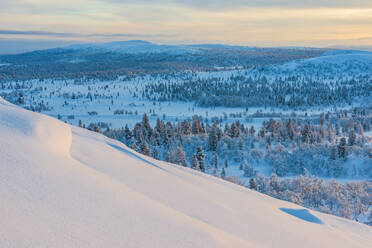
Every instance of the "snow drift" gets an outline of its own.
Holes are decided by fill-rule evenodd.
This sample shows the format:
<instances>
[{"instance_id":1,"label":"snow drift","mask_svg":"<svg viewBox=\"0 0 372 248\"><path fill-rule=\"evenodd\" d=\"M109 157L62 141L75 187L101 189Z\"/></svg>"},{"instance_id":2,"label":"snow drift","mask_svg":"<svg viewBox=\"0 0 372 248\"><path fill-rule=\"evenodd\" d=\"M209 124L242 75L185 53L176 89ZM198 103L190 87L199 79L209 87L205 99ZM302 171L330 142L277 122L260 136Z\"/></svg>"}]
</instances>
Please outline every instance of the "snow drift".
<instances>
[{"instance_id":1,"label":"snow drift","mask_svg":"<svg viewBox=\"0 0 372 248\"><path fill-rule=\"evenodd\" d=\"M158 161L140 155L118 142L80 128L72 127L49 117L27 111L0 100L0 240L0 247L183 247L369 247L372 242L372 227L344 219L312 211L290 203L274 199L231 183L188 169Z\"/></svg>"}]
</instances>

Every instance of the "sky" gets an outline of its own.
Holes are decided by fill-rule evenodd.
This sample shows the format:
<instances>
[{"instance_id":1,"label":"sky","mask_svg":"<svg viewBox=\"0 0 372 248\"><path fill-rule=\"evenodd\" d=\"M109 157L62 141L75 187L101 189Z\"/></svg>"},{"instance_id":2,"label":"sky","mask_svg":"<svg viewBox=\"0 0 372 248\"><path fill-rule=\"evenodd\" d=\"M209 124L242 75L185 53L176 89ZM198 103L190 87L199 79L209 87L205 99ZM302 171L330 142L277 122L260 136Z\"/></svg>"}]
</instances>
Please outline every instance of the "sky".
<instances>
[{"instance_id":1,"label":"sky","mask_svg":"<svg viewBox=\"0 0 372 248\"><path fill-rule=\"evenodd\" d=\"M64 44L78 42L103 42L107 41L140 39L164 44L219 43L242 45L267 46L307 46L322 47L344 45L367 46L372 45L372 0L191 0L72 0L0 0L0 44L15 41L22 42L30 41L43 43Z\"/></svg>"}]
</instances>

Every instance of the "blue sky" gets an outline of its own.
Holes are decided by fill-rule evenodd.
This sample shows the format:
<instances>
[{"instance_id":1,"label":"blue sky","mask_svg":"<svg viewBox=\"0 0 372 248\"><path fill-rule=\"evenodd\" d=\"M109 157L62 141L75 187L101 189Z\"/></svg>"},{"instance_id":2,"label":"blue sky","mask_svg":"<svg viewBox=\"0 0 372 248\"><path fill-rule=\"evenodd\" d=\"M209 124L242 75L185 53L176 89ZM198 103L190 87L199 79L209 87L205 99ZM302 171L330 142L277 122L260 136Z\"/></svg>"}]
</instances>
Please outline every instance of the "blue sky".
<instances>
[{"instance_id":1,"label":"blue sky","mask_svg":"<svg viewBox=\"0 0 372 248\"><path fill-rule=\"evenodd\" d=\"M178 43L222 43L246 45L269 46L301 45L307 46L356 45L372 45L372 0L310 0L306 1L296 0L196 0L139 0L135 1L121 0L66 0L62 1L52 0L0 0L0 39L19 39L54 40L69 42L81 41L86 42L138 39L148 40L153 42L173 44Z\"/></svg>"}]
</instances>

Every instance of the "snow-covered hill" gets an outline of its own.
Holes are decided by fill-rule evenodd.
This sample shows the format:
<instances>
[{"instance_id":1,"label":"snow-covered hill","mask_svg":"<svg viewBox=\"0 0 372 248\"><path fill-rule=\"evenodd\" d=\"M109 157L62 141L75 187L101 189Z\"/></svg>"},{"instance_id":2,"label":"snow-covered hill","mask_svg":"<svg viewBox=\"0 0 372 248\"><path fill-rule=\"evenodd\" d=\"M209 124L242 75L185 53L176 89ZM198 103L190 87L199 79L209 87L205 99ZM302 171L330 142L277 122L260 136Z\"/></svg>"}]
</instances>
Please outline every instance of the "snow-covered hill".
<instances>
[{"instance_id":1,"label":"snow-covered hill","mask_svg":"<svg viewBox=\"0 0 372 248\"><path fill-rule=\"evenodd\" d=\"M0 247L184 247L369 247L372 242L372 227L344 219L308 210L293 204L274 199L231 183L185 168L161 162L139 155L120 143L95 133L68 125L46 116L30 112L0 100Z\"/></svg>"},{"instance_id":2,"label":"snow-covered hill","mask_svg":"<svg viewBox=\"0 0 372 248\"><path fill-rule=\"evenodd\" d=\"M145 41L139 40L130 40L128 41L120 41L104 43L97 43L79 44L66 47L68 49L83 49L87 50L88 49L109 51L123 53L133 54L152 53L159 53L180 54L200 52L197 49L190 46L176 45L160 45L153 43Z\"/></svg>"},{"instance_id":3,"label":"snow-covered hill","mask_svg":"<svg viewBox=\"0 0 372 248\"><path fill-rule=\"evenodd\" d=\"M342 71L348 71L355 67L363 67L358 69L361 72L363 72L364 67L372 68L372 52L355 50L334 50L336 51L327 52L322 56L296 61L289 62L283 65L282 68L291 70L296 69L309 70L309 67L316 67L319 73L323 69L333 70L342 68Z\"/></svg>"}]
</instances>

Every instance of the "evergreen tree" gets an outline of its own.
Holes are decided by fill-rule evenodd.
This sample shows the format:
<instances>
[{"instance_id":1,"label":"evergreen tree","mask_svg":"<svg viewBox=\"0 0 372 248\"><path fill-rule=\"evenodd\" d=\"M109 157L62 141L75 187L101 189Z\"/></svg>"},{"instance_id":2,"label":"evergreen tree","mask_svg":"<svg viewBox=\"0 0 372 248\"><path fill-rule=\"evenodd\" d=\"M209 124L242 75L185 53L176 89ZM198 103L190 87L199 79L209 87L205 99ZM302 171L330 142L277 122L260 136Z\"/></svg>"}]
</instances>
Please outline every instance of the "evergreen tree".
<instances>
[{"instance_id":1,"label":"evergreen tree","mask_svg":"<svg viewBox=\"0 0 372 248\"><path fill-rule=\"evenodd\" d=\"M242 151L243 151L244 144L242 139L239 139L239 150Z\"/></svg>"},{"instance_id":2,"label":"evergreen tree","mask_svg":"<svg viewBox=\"0 0 372 248\"><path fill-rule=\"evenodd\" d=\"M138 147L135 141L133 140L132 139L132 144L131 148L136 151L138 150Z\"/></svg>"},{"instance_id":3,"label":"evergreen tree","mask_svg":"<svg viewBox=\"0 0 372 248\"><path fill-rule=\"evenodd\" d=\"M176 161L175 153L173 147L169 153L168 153L166 157L166 161L170 163L175 163Z\"/></svg>"},{"instance_id":4,"label":"evergreen tree","mask_svg":"<svg viewBox=\"0 0 372 248\"><path fill-rule=\"evenodd\" d=\"M256 191L258 190L258 187L254 179L255 178L251 178L249 182L249 188Z\"/></svg>"},{"instance_id":5,"label":"evergreen tree","mask_svg":"<svg viewBox=\"0 0 372 248\"><path fill-rule=\"evenodd\" d=\"M202 147L199 147L197 148L196 157L198 161L200 170L204 172L205 172L205 155L203 150Z\"/></svg>"},{"instance_id":6,"label":"evergreen tree","mask_svg":"<svg viewBox=\"0 0 372 248\"><path fill-rule=\"evenodd\" d=\"M125 140L129 141L130 140L132 139L132 133L129 128L127 124L126 123L124 130L124 134Z\"/></svg>"},{"instance_id":7,"label":"evergreen tree","mask_svg":"<svg viewBox=\"0 0 372 248\"><path fill-rule=\"evenodd\" d=\"M214 168L217 169L218 169L218 155L219 154L215 153L214 158Z\"/></svg>"},{"instance_id":8,"label":"evergreen tree","mask_svg":"<svg viewBox=\"0 0 372 248\"><path fill-rule=\"evenodd\" d=\"M224 167L223 166L221 173L221 178L223 178L223 180L226 176L226 172Z\"/></svg>"},{"instance_id":9,"label":"evergreen tree","mask_svg":"<svg viewBox=\"0 0 372 248\"><path fill-rule=\"evenodd\" d=\"M353 132L350 132L349 137L349 146L352 146L356 144L356 141L357 137L355 131L351 131Z\"/></svg>"},{"instance_id":10,"label":"evergreen tree","mask_svg":"<svg viewBox=\"0 0 372 248\"><path fill-rule=\"evenodd\" d=\"M231 127L230 133L230 137L232 138L239 137L240 135L240 131L238 127L237 123L233 123Z\"/></svg>"},{"instance_id":11,"label":"evergreen tree","mask_svg":"<svg viewBox=\"0 0 372 248\"><path fill-rule=\"evenodd\" d=\"M196 155L193 155L191 159L191 168L198 170L199 170L199 163L197 158Z\"/></svg>"},{"instance_id":12,"label":"evergreen tree","mask_svg":"<svg viewBox=\"0 0 372 248\"><path fill-rule=\"evenodd\" d=\"M338 154L340 158L346 159L347 157L347 151L346 140L345 138L341 138L340 142L338 146Z\"/></svg>"},{"instance_id":13,"label":"evergreen tree","mask_svg":"<svg viewBox=\"0 0 372 248\"><path fill-rule=\"evenodd\" d=\"M253 125L252 125L250 129L249 128L249 132L250 136L255 136L255 133L256 131Z\"/></svg>"},{"instance_id":14,"label":"evergreen tree","mask_svg":"<svg viewBox=\"0 0 372 248\"><path fill-rule=\"evenodd\" d=\"M148 156L150 156L151 155L151 151L146 140L142 140L141 146L140 148L140 152L145 155Z\"/></svg>"},{"instance_id":15,"label":"evergreen tree","mask_svg":"<svg viewBox=\"0 0 372 248\"><path fill-rule=\"evenodd\" d=\"M295 132L294 130L293 123L292 119L289 119L287 125L287 133L288 137L292 140L294 140L295 136Z\"/></svg>"},{"instance_id":16,"label":"evergreen tree","mask_svg":"<svg viewBox=\"0 0 372 248\"><path fill-rule=\"evenodd\" d=\"M243 166L244 172L244 176L247 177L252 177L256 175L256 172L252 166L248 165L247 161L245 159L243 163L244 165L243 164L244 168Z\"/></svg>"},{"instance_id":17,"label":"evergreen tree","mask_svg":"<svg viewBox=\"0 0 372 248\"><path fill-rule=\"evenodd\" d=\"M185 120L183 123L183 133L186 135L188 135L192 134L192 130L189 120Z\"/></svg>"},{"instance_id":18,"label":"evergreen tree","mask_svg":"<svg viewBox=\"0 0 372 248\"><path fill-rule=\"evenodd\" d=\"M215 122L212 129L212 130L209 134L209 138L208 142L209 146L208 146L210 151L216 151L217 149L218 141L217 130L217 126Z\"/></svg>"},{"instance_id":19,"label":"evergreen tree","mask_svg":"<svg viewBox=\"0 0 372 248\"><path fill-rule=\"evenodd\" d=\"M336 160L337 156L337 150L335 146L334 145L331 149L331 155L330 156L332 160Z\"/></svg>"},{"instance_id":20,"label":"evergreen tree","mask_svg":"<svg viewBox=\"0 0 372 248\"><path fill-rule=\"evenodd\" d=\"M181 142L180 142L177 148L176 155L176 163L178 164L186 167L187 166L186 161L186 159L185 152L183 151Z\"/></svg>"},{"instance_id":21,"label":"evergreen tree","mask_svg":"<svg viewBox=\"0 0 372 248\"><path fill-rule=\"evenodd\" d=\"M151 128L149 121L148 115L145 113L143 116L142 125L145 130L150 130Z\"/></svg>"},{"instance_id":22,"label":"evergreen tree","mask_svg":"<svg viewBox=\"0 0 372 248\"><path fill-rule=\"evenodd\" d=\"M226 153L225 159L224 168L228 168L228 156Z\"/></svg>"},{"instance_id":23,"label":"evergreen tree","mask_svg":"<svg viewBox=\"0 0 372 248\"><path fill-rule=\"evenodd\" d=\"M310 126L307 124L306 124L302 132L302 142L308 144L311 142L311 134L312 136Z\"/></svg>"},{"instance_id":24,"label":"evergreen tree","mask_svg":"<svg viewBox=\"0 0 372 248\"><path fill-rule=\"evenodd\" d=\"M196 135L199 134L200 130L200 119L195 116L193 116L192 121L192 134Z\"/></svg>"}]
</instances>

